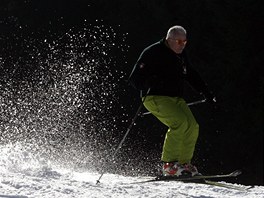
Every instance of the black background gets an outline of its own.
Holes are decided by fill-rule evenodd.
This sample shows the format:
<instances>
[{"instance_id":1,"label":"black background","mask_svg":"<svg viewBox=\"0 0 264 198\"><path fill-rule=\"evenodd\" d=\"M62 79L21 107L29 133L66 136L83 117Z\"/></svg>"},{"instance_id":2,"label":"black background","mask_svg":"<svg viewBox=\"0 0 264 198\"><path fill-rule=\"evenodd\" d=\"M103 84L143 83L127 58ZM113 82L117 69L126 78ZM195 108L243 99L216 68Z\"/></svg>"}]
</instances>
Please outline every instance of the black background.
<instances>
[{"instance_id":1,"label":"black background","mask_svg":"<svg viewBox=\"0 0 264 198\"><path fill-rule=\"evenodd\" d=\"M52 33L66 32L70 29L81 27L84 21L91 23L98 21L103 24L113 27L119 36L126 34L126 44L130 47L124 56L117 60L116 69L124 71L125 77L119 84L120 104L126 106L128 121L120 124L119 129L114 136L118 137L117 142L121 139L140 102L137 92L127 85L126 79L139 55L144 48L165 36L167 29L173 25L182 25L188 31L188 41L187 48L193 64L218 97L218 109L214 110L210 105L202 104L191 107L200 125L200 133L194 158L194 162L203 174L228 172L238 168L243 170L244 174L237 181L246 184L263 184L263 85L264 80L262 67L264 54L263 47L263 12L260 0L247 0L243 1L217 0L184 1L160 0L145 1L141 0L129 0L125 1L117 0L108 1L104 0L89 1L81 0L42 0L1 0L0 5L0 21L1 41L2 45L13 45L12 38L9 44L5 44L5 38L22 25L24 34L36 31L41 32L36 37L47 36L52 37ZM151 116L137 119L137 124L132 130L124 146L122 154L118 157L125 161L129 160L129 169L134 166L134 171L145 172L150 172L144 169L144 163L154 167L158 162L164 135L167 129ZM192 101L201 99L195 91L188 87L185 94L186 101ZM15 48L10 48L15 58L19 45ZM118 115L119 107L117 103L113 113ZM1 56L11 53L2 48ZM119 53L112 56L118 57ZM21 70L32 70L27 68ZM24 77L22 72L20 78Z\"/></svg>"}]
</instances>

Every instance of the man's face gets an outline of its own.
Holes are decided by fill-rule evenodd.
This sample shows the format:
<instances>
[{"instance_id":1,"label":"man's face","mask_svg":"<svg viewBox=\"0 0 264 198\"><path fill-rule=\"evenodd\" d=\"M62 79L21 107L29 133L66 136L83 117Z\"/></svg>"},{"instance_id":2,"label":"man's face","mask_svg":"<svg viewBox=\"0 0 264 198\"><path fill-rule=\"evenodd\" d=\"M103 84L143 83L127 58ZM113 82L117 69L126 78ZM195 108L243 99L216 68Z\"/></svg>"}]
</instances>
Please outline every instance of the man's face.
<instances>
[{"instance_id":1,"label":"man's face","mask_svg":"<svg viewBox=\"0 0 264 198\"><path fill-rule=\"evenodd\" d=\"M176 35L172 38L168 38L167 41L170 48L171 49L176 53L178 54L182 53L183 49L184 49L187 42L186 37L186 35L184 34L180 34Z\"/></svg>"}]
</instances>

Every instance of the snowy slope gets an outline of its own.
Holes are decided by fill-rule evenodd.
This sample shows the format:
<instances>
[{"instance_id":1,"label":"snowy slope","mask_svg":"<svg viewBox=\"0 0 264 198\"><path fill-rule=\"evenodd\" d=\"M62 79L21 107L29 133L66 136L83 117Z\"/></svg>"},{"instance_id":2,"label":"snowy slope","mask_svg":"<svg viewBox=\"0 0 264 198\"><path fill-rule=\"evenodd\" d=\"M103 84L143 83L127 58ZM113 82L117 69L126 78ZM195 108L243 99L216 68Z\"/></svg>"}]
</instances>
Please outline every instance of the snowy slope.
<instances>
[{"instance_id":1,"label":"snowy slope","mask_svg":"<svg viewBox=\"0 0 264 198\"><path fill-rule=\"evenodd\" d=\"M216 197L224 197L228 198L232 197L236 197L240 198L245 197L249 198L260 197L258 198L264 197L264 186L256 186L246 191L241 191L200 184L190 184L179 182L160 182L136 184L131 184L134 182L146 180L148 178L127 177L109 174L105 174L102 178L100 183L96 185L96 181L99 177L99 173L79 172L72 170L59 168L42 159L33 159L29 153L21 150L21 153L17 148L15 151L2 145L0 152L0 197L27 198L51 198L55 197L62 198L115 197L115 198L120 197L169 197L199 197L203 198Z\"/></svg>"}]
</instances>

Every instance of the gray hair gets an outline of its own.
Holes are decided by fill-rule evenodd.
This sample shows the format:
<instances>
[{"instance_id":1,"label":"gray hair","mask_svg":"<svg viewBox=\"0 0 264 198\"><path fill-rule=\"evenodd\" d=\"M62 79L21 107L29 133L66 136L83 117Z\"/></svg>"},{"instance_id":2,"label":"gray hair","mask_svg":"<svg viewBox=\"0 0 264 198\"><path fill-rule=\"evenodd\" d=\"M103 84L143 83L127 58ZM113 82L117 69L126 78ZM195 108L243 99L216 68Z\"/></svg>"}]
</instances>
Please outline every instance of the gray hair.
<instances>
[{"instance_id":1,"label":"gray hair","mask_svg":"<svg viewBox=\"0 0 264 198\"><path fill-rule=\"evenodd\" d=\"M181 26L176 25L176 26L171 27L168 31L167 34L166 39L170 38L174 38L176 35L180 35L182 34L186 35L187 33L185 29Z\"/></svg>"}]
</instances>

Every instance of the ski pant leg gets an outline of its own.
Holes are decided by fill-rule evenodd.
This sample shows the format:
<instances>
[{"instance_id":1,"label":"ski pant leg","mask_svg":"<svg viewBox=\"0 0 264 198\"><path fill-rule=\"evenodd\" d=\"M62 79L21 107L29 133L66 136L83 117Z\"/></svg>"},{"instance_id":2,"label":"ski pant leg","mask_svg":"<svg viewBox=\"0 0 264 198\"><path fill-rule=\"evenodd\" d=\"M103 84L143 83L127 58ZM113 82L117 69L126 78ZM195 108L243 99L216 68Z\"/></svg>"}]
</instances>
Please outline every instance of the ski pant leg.
<instances>
[{"instance_id":1,"label":"ski pant leg","mask_svg":"<svg viewBox=\"0 0 264 198\"><path fill-rule=\"evenodd\" d=\"M147 96L145 100L144 105L146 108L148 110L164 124L169 127L164 142L162 154L162 161L168 162L177 161L181 163L190 163L191 159L192 159L195 146L198 137L199 127L191 111L184 100L178 97L158 96Z\"/></svg>"}]
</instances>

